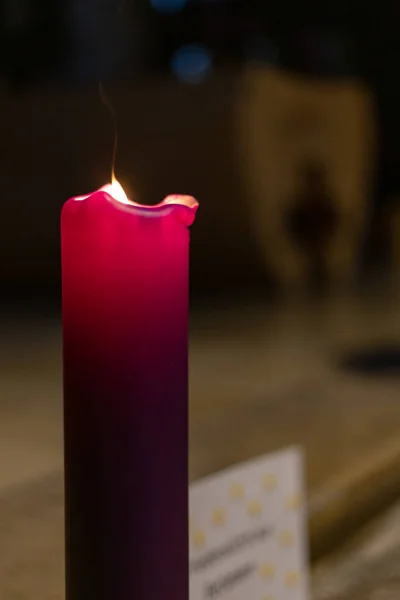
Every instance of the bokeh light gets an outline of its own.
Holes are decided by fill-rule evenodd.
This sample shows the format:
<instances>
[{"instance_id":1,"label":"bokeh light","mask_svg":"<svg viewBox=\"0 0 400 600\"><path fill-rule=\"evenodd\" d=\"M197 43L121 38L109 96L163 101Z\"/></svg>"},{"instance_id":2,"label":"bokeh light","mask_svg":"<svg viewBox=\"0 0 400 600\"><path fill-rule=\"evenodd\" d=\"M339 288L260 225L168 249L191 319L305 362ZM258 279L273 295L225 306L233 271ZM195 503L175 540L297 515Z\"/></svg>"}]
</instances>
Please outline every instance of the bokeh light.
<instances>
[{"instance_id":1,"label":"bokeh light","mask_svg":"<svg viewBox=\"0 0 400 600\"><path fill-rule=\"evenodd\" d=\"M183 9L184 5L186 4L186 0L150 0L150 3L154 9L160 12L164 12L169 13L177 12Z\"/></svg>"},{"instance_id":2,"label":"bokeh light","mask_svg":"<svg viewBox=\"0 0 400 600\"><path fill-rule=\"evenodd\" d=\"M195 84L201 83L208 75L212 68L213 59L211 53L206 46L199 44L184 45L174 53L171 60L171 68L174 74L180 79L188 83Z\"/></svg>"}]
</instances>

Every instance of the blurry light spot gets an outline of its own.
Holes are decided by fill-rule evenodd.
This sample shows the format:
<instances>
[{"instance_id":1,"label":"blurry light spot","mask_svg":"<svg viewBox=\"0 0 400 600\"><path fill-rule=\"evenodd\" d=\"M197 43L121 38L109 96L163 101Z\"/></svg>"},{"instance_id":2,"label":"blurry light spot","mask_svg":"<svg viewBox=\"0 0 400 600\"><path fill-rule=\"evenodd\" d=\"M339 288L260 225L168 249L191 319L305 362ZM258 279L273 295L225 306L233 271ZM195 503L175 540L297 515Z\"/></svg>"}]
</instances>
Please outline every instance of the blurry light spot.
<instances>
[{"instance_id":1,"label":"blurry light spot","mask_svg":"<svg viewBox=\"0 0 400 600\"><path fill-rule=\"evenodd\" d=\"M275 568L273 564L269 563L266 563L260 566L260 576L264 579L271 579L274 577L275 573Z\"/></svg>"},{"instance_id":2,"label":"blurry light spot","mask_svg":"<svg viewBox=\"0 0 400 600\"><path fill-rule=\"evenodd\" d=\"M293 545L294 537L292 532L288 530L281 532L280 536L279 537L280 541L280 545L283 547L289 547Z\"/></svg>"},{"instance_id":3,"label":"blurry light spot","mask_svg":"<svg viewBox=\"0 0 400 600\"><path fill-rule=\"evenodd\" d=\"M297 586L297 585L299 581L299 573L296 571L290 571L286 573L285 578L285 582L287 586Z\"/></svg>"},{"instance_id":4,"label":"blurry light spot","mask_svg":"<svg viewBox=\"0 0 400 600\"><path fill-rule=\"evenodd\" d=\"M150 0L152 7L156 10L162 12L177 12L183 9L183 8L187 0Z\"/></svg>"},{"instance_id":5,"label":"blurry light spot","mask_svg":"<svg viewBox=\"0 0 400 600\"><path fill-rule=\"evenodd\" d=\"M226 514L224 509L222 508L217 508L213 513L213 524L216 526L224 526L226 523Z\"/></svg>"},{"instance_id":6,"label":"blurry light spot","mask_svg":"<svg viewBox=\"0 0 400 600\"><path fill-rule=\"evenodd\" d=\"M268 474L264 476L263 481L263 488L266 490L273 490L276 488L277 484L277 479L275 474Z\"/></svg>"},{"instance_id":7,"label":"blurry light spot","mask_svg":"<svg viewBox=\"0 0 400 600\"><path fill-rule=\"evenodd\" d=\"M194 547L198 549L203 548L206 542L206 537L203 531L199 530L198 530L193 533L193 539L192 537L193 545Z\"/></svg>"},{"instance_id":8,"label":"blurry light spot","mask_svg":"<svg viewBox=\"0 0 400 600\"><path fill-rule=\"evenodd\" d=\"M247 511L249 516L252 517L257 517L261 515L262 513L262 506L260 502L256 501L252 501L248 504Z\"/></svg>"},{"instance_id":9,"label":"blurry light spot","mask_svg":"<svg viewBox=\"0 0 400 600\"><path fill-rule=\"evenodd\" d=\"M244 487L242 484L238 483L234 483L231 487L231 491L230 492L231 498L235 500L244 498L245 492Z\"/></svg>"},{"instance_id":10,"label":"blurry light spot","mask_svg":"<svg viewBox=\"0 0 400 600\"><path fill-rule=\"evenodd\" d=\"M172 70L178 78L188 83L197 84L203 81L207 76L211 70L212 66L212 58L211 54L205 46L197 44L183 46L172 55L171 66Z\"/></svg>"}]
</instances>

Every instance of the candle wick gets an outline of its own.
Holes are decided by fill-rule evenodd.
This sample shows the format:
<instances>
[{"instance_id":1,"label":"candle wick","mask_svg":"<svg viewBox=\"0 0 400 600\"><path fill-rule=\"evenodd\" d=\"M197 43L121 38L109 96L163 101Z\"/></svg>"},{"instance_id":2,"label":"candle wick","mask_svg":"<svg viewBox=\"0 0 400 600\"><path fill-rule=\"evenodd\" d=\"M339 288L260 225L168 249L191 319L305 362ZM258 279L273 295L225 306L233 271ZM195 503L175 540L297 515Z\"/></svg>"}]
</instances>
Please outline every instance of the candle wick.
<instances>
[{"instance_id":1,"label":"candle wick","mask_svg":"<svg viewBox=\"0 0 400 600\"><path fill-rule=\"evenodd\" d=\"M112 155L111 170L111 182L115 182L115 166L117 150L118 142L118 134L116 113L114 108L107 94L101 81L99 81L99 91L100 99L102 103L108 110L110 114L113 126L114 134L114 139Z\"/></svg>"}]
</instances>

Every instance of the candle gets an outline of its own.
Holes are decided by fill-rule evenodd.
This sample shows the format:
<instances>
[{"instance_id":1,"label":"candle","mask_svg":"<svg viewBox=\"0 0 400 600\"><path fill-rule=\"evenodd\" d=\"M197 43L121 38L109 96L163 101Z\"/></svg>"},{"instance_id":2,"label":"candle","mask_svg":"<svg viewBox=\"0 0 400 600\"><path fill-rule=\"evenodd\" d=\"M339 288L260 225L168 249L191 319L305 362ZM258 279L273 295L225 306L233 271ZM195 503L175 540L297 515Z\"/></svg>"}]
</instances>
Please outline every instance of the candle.
<instances>
[{"instance_id":1,"label":"candle","mask_svg":"<svg viewBox=\"0 0 400 600\"><path fill-rule=\"evenodd\" d=\"M91 195L69 200L64 206L61 220L64 383L65 505L66 531L66 600L188 600L188 276L189 226L194 219L198 203L190 196L169 196L158 206L141 206L128 200L116 181Z\"/></svg>"}]
</instances>

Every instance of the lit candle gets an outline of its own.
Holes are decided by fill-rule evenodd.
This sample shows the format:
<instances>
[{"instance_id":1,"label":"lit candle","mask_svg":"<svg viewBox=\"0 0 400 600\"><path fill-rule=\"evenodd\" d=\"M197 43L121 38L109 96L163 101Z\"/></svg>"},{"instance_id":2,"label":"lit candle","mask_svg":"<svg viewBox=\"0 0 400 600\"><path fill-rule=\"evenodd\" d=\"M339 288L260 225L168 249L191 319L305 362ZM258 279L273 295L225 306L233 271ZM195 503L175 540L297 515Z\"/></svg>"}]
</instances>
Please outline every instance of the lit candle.
<instances>
[{"instance_id":1,"label":"lit candle","mask_svg":"<svg viewBox=\"0 0 400 600\"><path fill-rule=\"evenodd\" d=\"M158 206L144 206L128 201L117 181L88 196L69 200L61 211L64 366L65 490L66 521L66 600L188 600L188 280L189 226L194 219L198 203L190 196L169 196Z\"/></svg>"}]
</instances>

